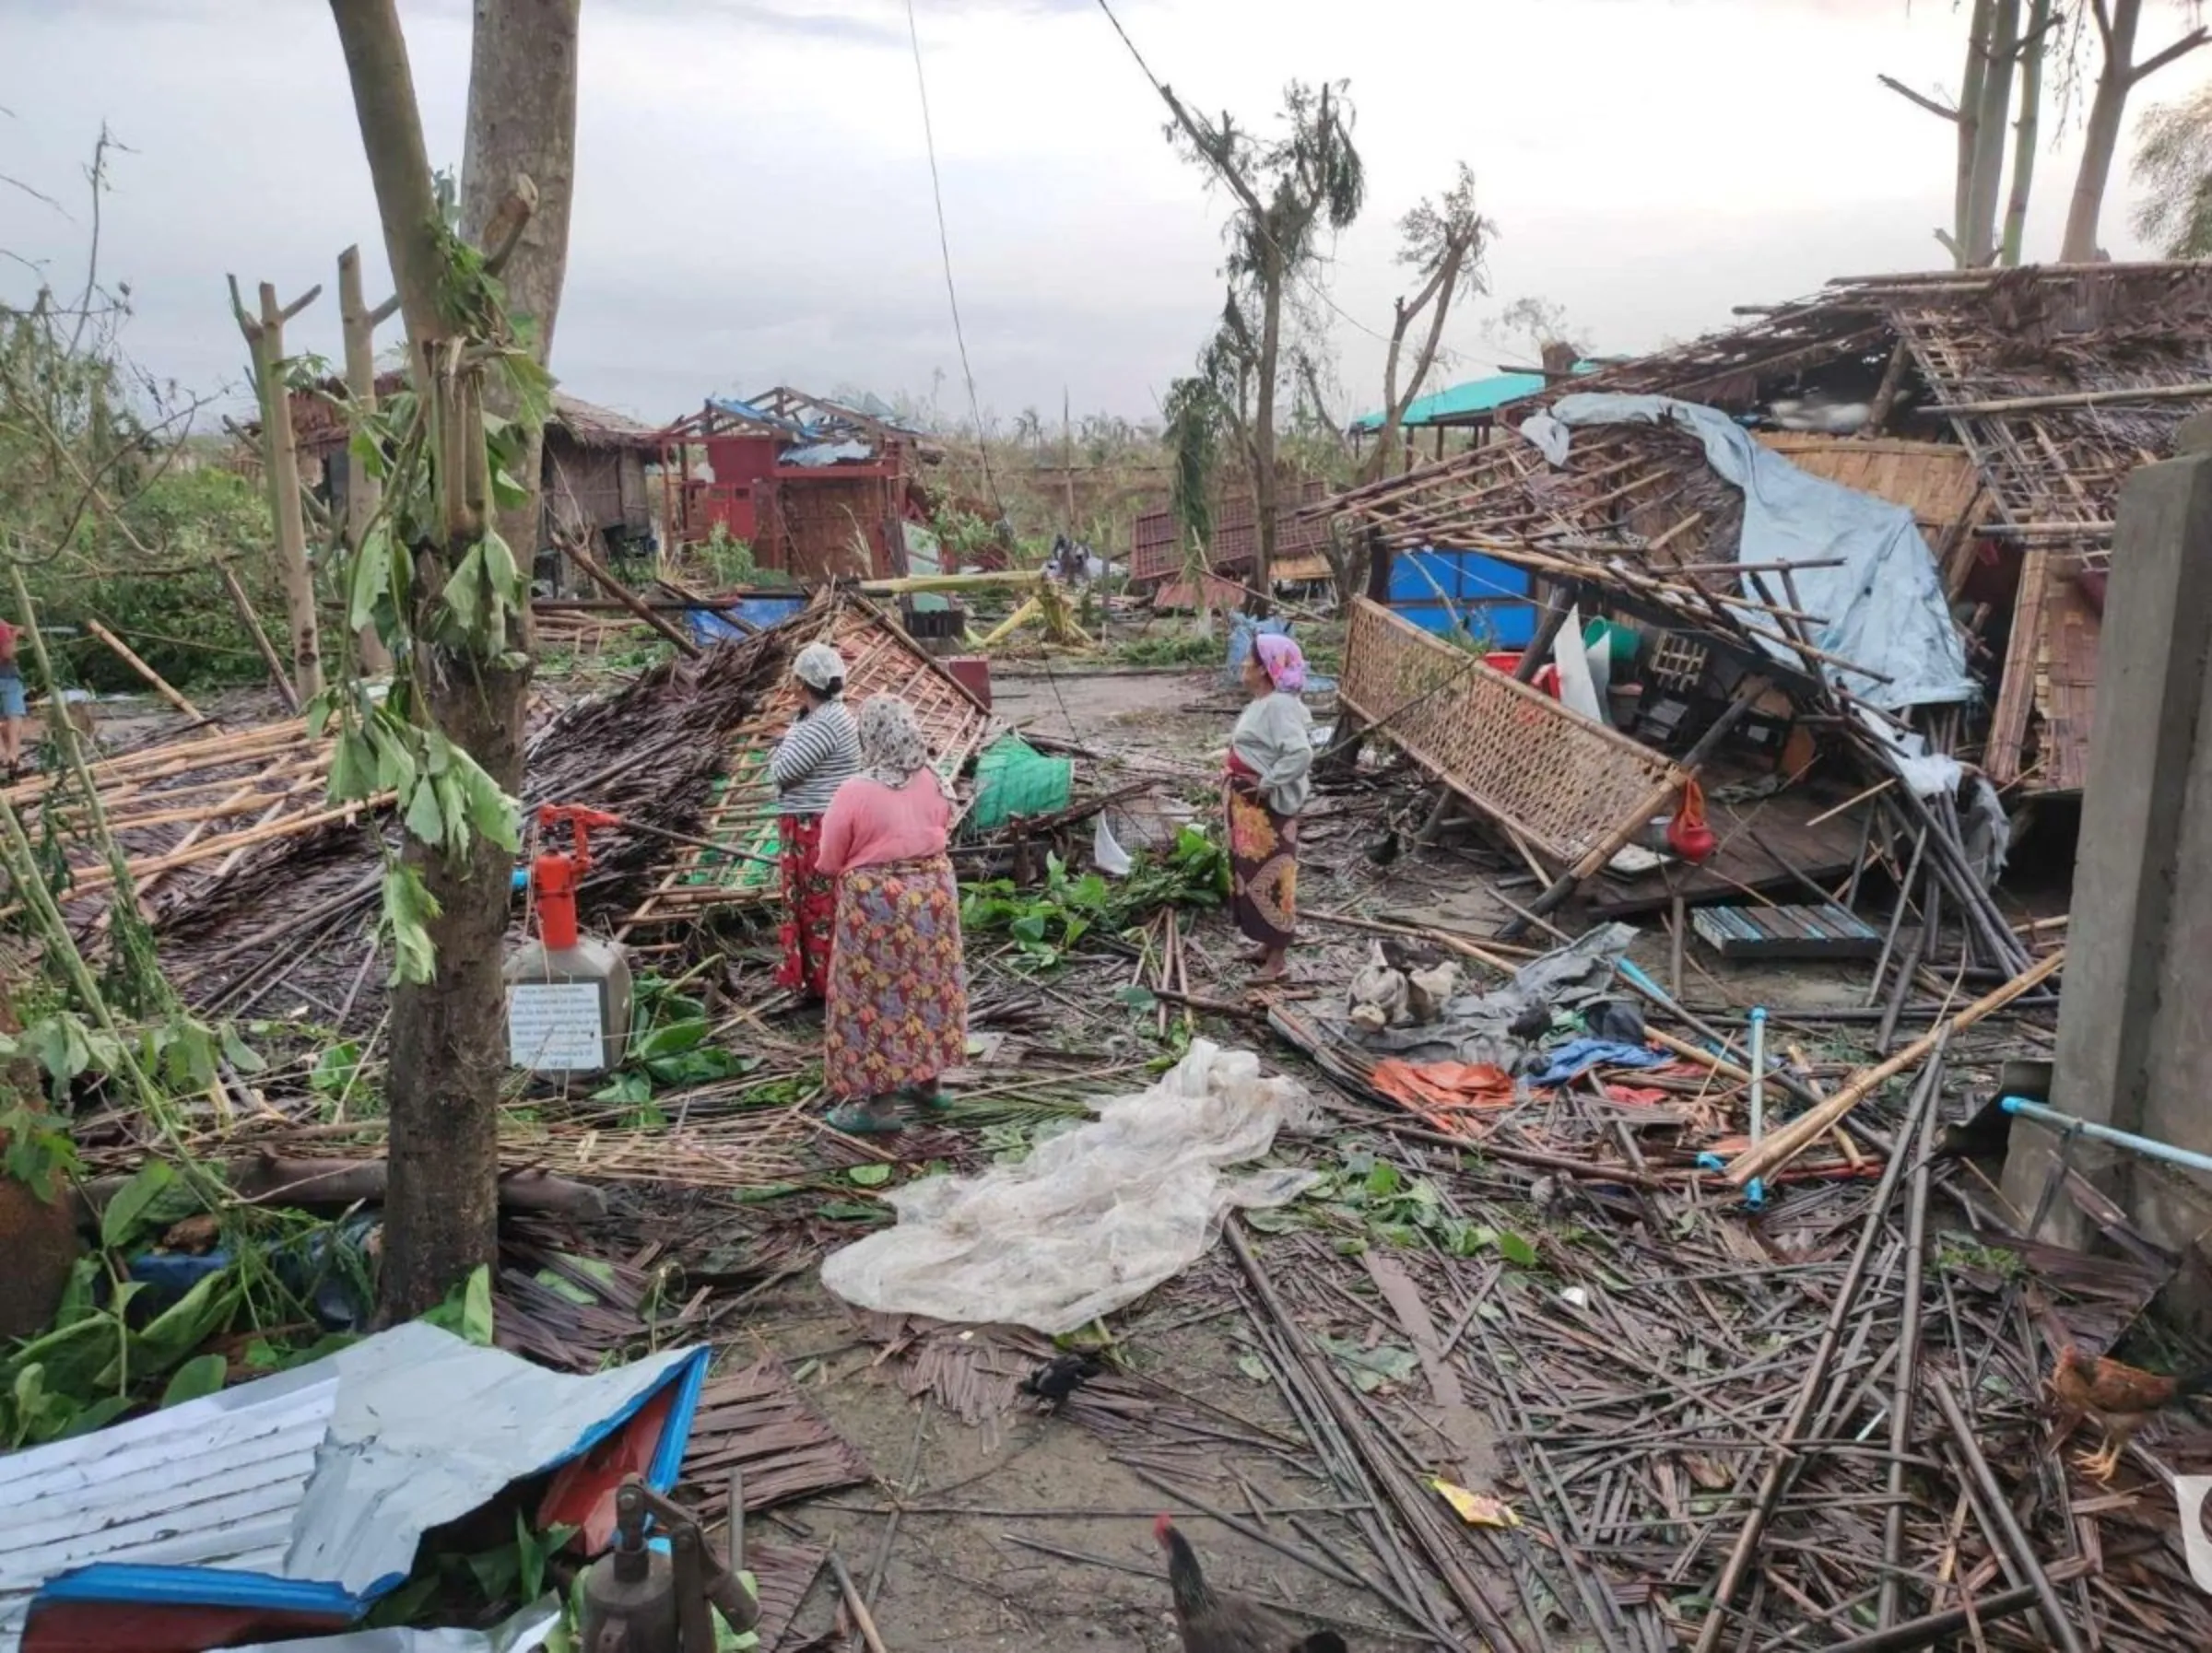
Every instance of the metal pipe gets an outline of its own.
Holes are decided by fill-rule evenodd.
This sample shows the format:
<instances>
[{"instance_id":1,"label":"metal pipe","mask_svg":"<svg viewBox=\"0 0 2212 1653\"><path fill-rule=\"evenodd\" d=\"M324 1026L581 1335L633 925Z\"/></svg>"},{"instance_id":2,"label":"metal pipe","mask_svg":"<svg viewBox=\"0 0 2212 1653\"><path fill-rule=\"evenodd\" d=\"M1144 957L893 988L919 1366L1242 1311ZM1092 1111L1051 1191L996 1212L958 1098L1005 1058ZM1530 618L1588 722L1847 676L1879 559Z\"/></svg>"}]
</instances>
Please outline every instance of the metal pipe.
<instances>
[{"instance_id":1,"label":"metal pipe","mask_svg":"<svg viewBox=\"0 0 2212 1653\"><path fill-rule=\"evenodd\" d=\"M1756 1145L1762 1138L1764 1131L1765 1036L1768 1012L1762 1005L1749 1011L1748 1023L1749 1062L1749 1134L1751 1143Z\"/></svg>"},{"instance_id":2,"label":"metal pipe","mask_svg":"<svg viewBox=\"0 0 2212 1653\"><path fill-rule=\"evenodd\" d=\"M2000 1103L2006 1114L2041 1123L2064 1134L2077 1135L2196 1171L2212 1174L2212 1156L2178 1147L2065 1114L2021 1097L2006 1096Z\"/></svg>"},{"instance_id":3,"label":"metal pipe","mask_svg":"<svg viewBox=\"0 0 2212 1653\"><path fill-rule=\"evenodd\" d=\"M1732 1057L1739 1053L1736 1044L1706 1019L1688 1010L1626 956L1615 960L1617 972L1655 1006L1680 1020L1695 1032L1719 1048L1722 1056ZM1808 1107L1818 1105L1822 1097L1785 1069L1777 1069L1771 1073L1774 1082Z\"/></svg>"},{"instance_id":4,"label":"metal pipe","mask_svg":"<svg viewBox=\"0 0 2212 1653\"><path fill-rule=\"evenodd\" d=\"M1764 1006L1756 1006L1749 1012L1748 1026L1749 1066L1749 1141L1755 1149L1764 1135L1765 1073L1766 1070L1765 1038L1768 1013ZM1763 1185L1760 1179L1753 1178L1746 1189L1746 1202L1755 1209L1763 1204Z\"/></svg>"}]
</instances>

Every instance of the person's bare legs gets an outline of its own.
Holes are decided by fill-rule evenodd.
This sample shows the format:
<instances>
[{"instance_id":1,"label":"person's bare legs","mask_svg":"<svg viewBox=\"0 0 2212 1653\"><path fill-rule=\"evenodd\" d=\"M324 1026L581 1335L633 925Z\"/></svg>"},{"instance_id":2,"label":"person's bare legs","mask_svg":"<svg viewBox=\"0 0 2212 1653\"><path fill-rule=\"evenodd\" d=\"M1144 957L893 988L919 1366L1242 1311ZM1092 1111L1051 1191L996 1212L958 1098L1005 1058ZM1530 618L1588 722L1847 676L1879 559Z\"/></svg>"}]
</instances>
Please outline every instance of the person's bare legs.
<instances>
[{"instance_id":1,"label":"person's bare legs","mask_svg":"<svg viewBox=\"0 0 2212 1653\"><path fill-rule=\"evenodd\" d=\"M1286 979L1288 974L1287 959L1288 950L1287 946L1265 949L1259 960L1259 967L1251 979L1254 984L1265 984L1278 982Z\"/></svg>"},{"instance_id":2,"label":"person's bare legs","mask_svg":"<svg viewBox=\"0 0 2212 1653\"><path fill-rule=\"evenodd\" d=\"M16 717L0 718L0 759L11 771L20 765L23 720Z\"/></svg>"}]
</instances>

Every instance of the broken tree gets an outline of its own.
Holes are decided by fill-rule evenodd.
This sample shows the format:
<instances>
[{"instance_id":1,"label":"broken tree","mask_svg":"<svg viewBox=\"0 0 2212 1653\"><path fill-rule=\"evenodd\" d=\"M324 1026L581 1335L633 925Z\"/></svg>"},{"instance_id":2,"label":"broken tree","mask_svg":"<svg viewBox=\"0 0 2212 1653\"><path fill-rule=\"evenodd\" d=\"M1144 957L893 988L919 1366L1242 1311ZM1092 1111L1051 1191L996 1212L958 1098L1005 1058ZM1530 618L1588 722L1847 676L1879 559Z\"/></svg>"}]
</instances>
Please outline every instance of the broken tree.
<instances>
[{"instance_id":1,"label":"broken tree","mask_svg":"<svg viewBox=\"0 0 2212 1653\"><path fill-rule=\"evenodd\" d=\"M535 430L550 401L542 360L565 264L565 210L550 235L523 255L535 263L534 337L522 341L508 324L499 279L538 199L528 174L512 174L498 211L480 220L483 248L451 235L439 213L406 52L393 0L332 0L407 335L413 393L377 414L371 440L385 468L385 522L371 533L348 570L352 618L376 620L406 669L380 704L355 682L327 707L340 728L333 791L397 778L407 833L401 862L385 872L385 909L397 960L392 1026L391 1178L382 1307L393 1318L420 1312L495 1250L497 1104L506 1064L501 965L530 657L520 646L528 582L493 513L528 511L534 550ZM539 156L565 185L573 151L576 0L480 0L471 79L467 153L478 160ZM513 418L488 417L487 380L496 369ZM516 54L532 55L542 74L517 65Z\"/></svg>"},{"instance_id":2,"label":"broken tree","mask_svg":"<svg viewBox=\"0 0 2212 1653\"><path fill-rule=\"evenodd\" d=\"M319 631L312 573L308 559L295 435L285 373L284 328L321 294L317 285L289 305L279 305L274 285L260 283L258 315L246 311L234 276L229 285L235 318L250 349L254 383L261 404L264 472L271 500L279 574L285 595L291 648L293 686L302 701L313 698L323 687Z\"/></svg>"}]
</instances>

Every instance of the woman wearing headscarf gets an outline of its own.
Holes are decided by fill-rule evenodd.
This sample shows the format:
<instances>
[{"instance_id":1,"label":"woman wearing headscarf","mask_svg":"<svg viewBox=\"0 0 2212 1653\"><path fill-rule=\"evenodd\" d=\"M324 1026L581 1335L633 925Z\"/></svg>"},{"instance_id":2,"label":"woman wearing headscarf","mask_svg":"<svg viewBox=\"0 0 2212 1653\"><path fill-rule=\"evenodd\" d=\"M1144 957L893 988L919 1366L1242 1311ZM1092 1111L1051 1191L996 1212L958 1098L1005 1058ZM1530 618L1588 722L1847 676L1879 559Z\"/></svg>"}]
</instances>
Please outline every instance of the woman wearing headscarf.
<instances>
[{"instance_id":1,"label":"woman wearing headscarf","mask_svg":"<svg viewBox=\"0 0 2212 1653\"><path fill-rule=\"evenodd\" d=\"M818 640L799 651L793 666L803 709L770 757L769 772L778 796L780 863L784 910L780 934L782 955L776 976L777 985L807 1000L822 1000L827 988L836 898L833 880L819 870L818 857L820 824L839 789L861 767L855 721L843 701L846 664L835 648Z\"/></svg>"},{"instance_id":2,"label":"woman wearing headscarf","mask_svg":"<svg viewBox=\"0 0 2212 1653\"><path fill-rule=\"evenodd\" d=\"M1312 716L1299 697L1304 686L1305 666L1300 647L1286 636L1260 635L1243 669L1242 681L1252 698L1231 731L1225 786L1225 812L1232 873L1232 915L1241 933L1254 944L1249 959L1259 967L1255 981L1282 979L1295 930L1298 818L1311 796Z\"/></svg>"},{"instance_id":3,"label":"woman wearing headscarf","mask_svg":"<svg viewBox=\"0 0 2212 1653\"><path fill-rule=\"evenodd\" d=\"M855 1133L897 1131L899 1100L909 1096L933 1108L947 1104L937 1088L938 1076L966 1059L966 986L957 882L946 849L952 810L910 705L895 696L876 696L864 704L857 721L863 771L841 786L822 825L819 867L838 879L838 895L826 1026L824 1083L837 1102L829 1118L835 1128Z\"/></svg>"}]
</instances>

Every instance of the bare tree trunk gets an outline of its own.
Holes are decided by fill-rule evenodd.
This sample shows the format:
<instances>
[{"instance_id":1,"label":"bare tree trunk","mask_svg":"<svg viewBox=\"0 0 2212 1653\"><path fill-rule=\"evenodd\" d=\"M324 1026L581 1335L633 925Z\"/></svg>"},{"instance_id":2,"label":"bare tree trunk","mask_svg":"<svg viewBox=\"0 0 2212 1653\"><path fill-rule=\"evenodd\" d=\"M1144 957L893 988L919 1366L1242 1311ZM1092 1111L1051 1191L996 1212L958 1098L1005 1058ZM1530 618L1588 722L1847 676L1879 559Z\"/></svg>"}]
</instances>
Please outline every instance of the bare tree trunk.
<instances>
[{"instance_id":1,"label":"bare tree trunk","mask_svg":"<svg viewBox=\"0 0 2212 1653\"><path fill-rule=\"evenodd\" d=\"M1957 164L1951 250L1955 262L1963 267L1969 263L1968 250L1971 238L1973 193L1980 135L1981 110L1989 61L1989 46L1995 0L1976 0L1970 19L1965 63L1959 102L1954 117L1957 123Z\"/></svg>"},{"instance_id":2,"label":"bare tree trunk","mask_svg":"<svg viewBox=\"0 0 2212 1653\"><path fill-rule=\"evenodd\" d=\"M246 312L234 277L230 278L230 293L236 319L249 347L262 410L264 470L271 502L279 578L286 600L295 691L302 703L313 698L323 687L318 622L312 569L308 560L296 438L283 370L285 323L306 308L321 293L318 286L288 307L279 305L273 284L260 283L258 316Z\"/></svg>"},{"instance_id":3,"label":"bare tree trunk","mask_svg":"<svg viewBox=\"0 0 2212 1653\"><path fill-rule=\"evenodd\" d=\"M2016 124L2011 185L2000 251L2000 263L2016 267L2022 260L2025 221L2030 196L2039 134L2040 99L2047 37L2052 26L2053 0L2032 0L2021 58L2018 113Z\"/></svg>"},{"instance_id":4,"label":"bare tree trunk","mask_svg":"<svg viewBox=\"0 0 2212 1653\"><path fill-rule=\"evenodd\" d=\"M1401 447L1405 414L1418 394L1436 358L1445 321L1468 250L1464 244L1453 243L1412 303L1399 299L1385 366L1384 421L1376 450L1362 471L1362 481L1376 480L1388 473L1390 463ZM1401 393L1398 373L1405 339L1414 319L1432 304L1429 329Z\"/></svg>"},{"instance_id":5,"label":"bare tree trunk","mask_svg":"<svg viewBox=\"0 0 2212 1653\"><path fill-rule=\"evenodd\" d=\"M1988 40L1988 54L1979 108L1965 249L1967 265L1978 267L1991 264L1995 256L1998 210L2001 197L2009 110L2019 34L2019 0L1994 0Z\"/></svg>"},{"instance_id":6,"label":"bare tree trunk","mask_svg":"<svg viewBox=\"0 0 2212 1653\"><path fill-rule=\"evenodd\" d=\"M1252 444L1254 463L1255 557L1247 611L1263 617L1270 612L1277 533L1277 436L1275 425L1276 379L1278 364L1283 289L1288 276L1278 255L1271 251L1262 273L1263 322L1256 370L1255 406Z\"/></svg>"},{"instance_id":7,"label":"bare tree trunk","mask_svg":"<svg viewBox=\"0 0 2212 1653\"><path fill-rule=\"evenodd\" d=\"M441 912L428 926L436 955L436 979L394 991L389 1094L391 1163L381 1305L388 1319L421 1312L496 1250L498 1101L507 1065L501 958L508 917L510 855L480 832L459 861L409 839L408 850ZM436 303L442 257L419 115L394 0L332 0L421 393L437 398L437 428L464 431L479 414L469 374L457 379L429 370L449 330ZM575 6L528 0L480 0L472 71L467 152L477 166L542 161L559 186L559 234L516 247L506 277L510 293L535 320L537 349L549 343L565 264L568 185L573 161ZM522 733L530 668L437 649L421 670L431 719L511 794L520 791ZM457 545L416 546L418 636L431 636L429 616ZM449 466L445 474L448 542L473 528L474 499ZM551 80L509 60L539 54L559 67ZM488 28L498 46L488 57L484 33ZM501 181L513 193L520 173Z\"/></svg>"},{"instance_id":8,"label":"bare tree trunk","mask_svg":"<svg viewBox=\"0 0 2212 1653\"><path fill-rule=\"evenodd\" d=\"M365 303L358 247L347 247L338 257L338 282L346 376L349 398L358 409L373 410L376 404L373 334L377 325L398 308L395 297L372 312ZM381 485L377 477L349 457L347 472L347 533L349 547L358 552L381 505ZM362 627L356 636L357 655L365 674L382 675L392 672L393 661L372 624Z\"/></svg>"},{"instance_id":9,"label":"bare tree trunk","mask_svg":"<svg viewBox=\"0 0 2212 1653\"><path fill-rule=\"evenodd\" d=\"M2098 232L2103 201L2120 139L2127 98L2139 81L2212 39L2202 26L2138 64L2134 58L2143 0L2093 0L2092 17L2101 35L2102 64L2086 125L2084 147L2071 201L2061 259L2069 264L2094 262L2098 250Z\"/></svg>"},{"instance_id":10,"label":"bare tree trunk","mask_svg":"<svg viewBox=\"0 0 2212 1653\"><path fill-rule=\"evenodd\" d=\"M580 0L475 0L469 99L460 190L463 238L483 246L519 175L529 179L538 193L535 208L501 273L512 321L529 325L537 360L549 363L566 267L573 188ZM500 516L499 528L523 568L530 571L545 538L542 506L542 436L532 433L524 477L531 498ZM512 414L496 381L487 385L487 404L496 414ZM527 608L523 615L524 651L533 646L533 625Z\"/></svg>"}]
</instances>

